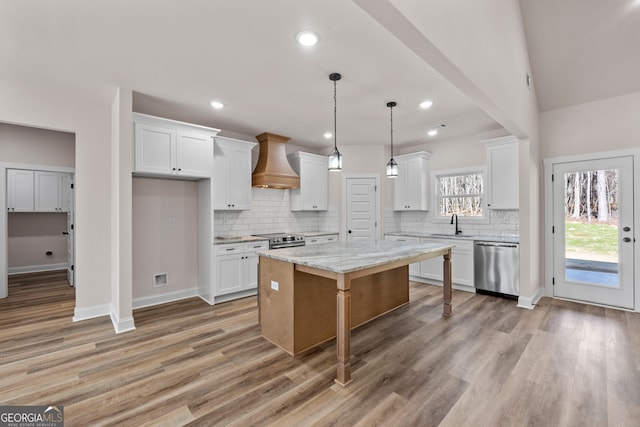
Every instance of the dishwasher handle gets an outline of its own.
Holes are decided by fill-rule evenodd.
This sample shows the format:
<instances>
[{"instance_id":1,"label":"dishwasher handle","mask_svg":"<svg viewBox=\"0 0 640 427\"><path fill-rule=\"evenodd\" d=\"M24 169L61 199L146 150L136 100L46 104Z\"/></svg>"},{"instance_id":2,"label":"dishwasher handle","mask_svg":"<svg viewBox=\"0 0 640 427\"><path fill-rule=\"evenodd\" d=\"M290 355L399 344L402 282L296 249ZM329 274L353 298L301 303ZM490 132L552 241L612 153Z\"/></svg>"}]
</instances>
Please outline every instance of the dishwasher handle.
<instances>
[{"instance_id":1,"label":"dishwasher handle","mask_svg":"<svg viewBox=\"0 0 640 427\"><path fill-rule=\"evenodd\" d=\"M512 248L518 248L517 244L504 243L488 242L484 242L476 241L475 244L477 246L499 247Z\"/></svg>"}]
</instances>

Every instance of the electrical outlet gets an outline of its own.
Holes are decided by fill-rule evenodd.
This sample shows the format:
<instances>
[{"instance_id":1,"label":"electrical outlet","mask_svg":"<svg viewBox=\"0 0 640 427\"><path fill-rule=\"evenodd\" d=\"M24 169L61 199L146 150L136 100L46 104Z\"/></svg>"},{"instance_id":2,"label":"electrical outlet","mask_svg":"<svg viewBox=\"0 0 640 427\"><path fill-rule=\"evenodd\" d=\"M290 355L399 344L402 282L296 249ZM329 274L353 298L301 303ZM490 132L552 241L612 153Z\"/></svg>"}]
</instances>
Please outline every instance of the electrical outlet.
<instances>
[{"instance_id":1,"label":"electrical outlet","mask_svg":"<svg viewBox=\"0 0 640 427\"><path fill-rule=\"evenodd\" d=\"M279 289L279 282L272 280L271 281L271 289L278 291Z\"/></svg>"}]
</instances>

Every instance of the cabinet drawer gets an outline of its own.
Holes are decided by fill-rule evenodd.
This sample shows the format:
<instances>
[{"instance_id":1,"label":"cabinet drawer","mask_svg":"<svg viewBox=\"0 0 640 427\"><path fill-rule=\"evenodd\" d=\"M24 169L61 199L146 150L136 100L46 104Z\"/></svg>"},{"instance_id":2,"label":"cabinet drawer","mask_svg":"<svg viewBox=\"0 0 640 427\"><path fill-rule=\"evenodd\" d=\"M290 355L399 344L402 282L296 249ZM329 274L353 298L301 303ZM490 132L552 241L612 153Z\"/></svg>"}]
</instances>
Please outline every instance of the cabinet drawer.
<instances>
[{"instance_id":1,"label":"cabinet drawer","mask_svg":"<svg viewBox=\"0 0 640 427\"><path fill-rule=\"evenodd\" d=\"M243 247L243 251L248 253L252 253L258 251L267 250L269 246L268 241L256 241L254 242L250 242L244 243Z\"/></svg>"},{"instance_id":2,"label":"cabinet drawer","mask_svg":"<svg viewBox=\"0 0 640 427\"><path fill-rule=\"evenodd\" d=\"M222 255L229 254L240 253L244 251L243 246L243 244L239 243L235 244L227 244L215 245L215 255Z\"/></svg>"}]
</instances>

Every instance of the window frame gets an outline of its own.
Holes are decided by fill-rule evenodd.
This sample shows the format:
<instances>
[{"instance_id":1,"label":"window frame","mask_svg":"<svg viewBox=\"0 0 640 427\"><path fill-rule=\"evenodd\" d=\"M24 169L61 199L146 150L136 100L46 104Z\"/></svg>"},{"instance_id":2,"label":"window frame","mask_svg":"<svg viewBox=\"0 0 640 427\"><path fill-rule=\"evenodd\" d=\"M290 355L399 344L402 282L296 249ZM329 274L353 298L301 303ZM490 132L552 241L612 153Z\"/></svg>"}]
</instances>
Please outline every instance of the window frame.
<instances>
[{"instance_id":1,"label":"window frame","mask_svg":"<svg viewBox=\"0 0 640 427\"><path fill-rule=\"evenodd\" d=\"M460 216L458 219L459 223L463 223L486 224L490 222L487 204L487 172L485 164L467 167L435 171L431 171L432 191L433 196L431 202L432 221L437 222L449 222L451 216L440 216L439 203L440 196L439 187L439 178L446 177L459 175L482 174L483 178L482 211L482 216Z\"/></svg>"}]
</instances>

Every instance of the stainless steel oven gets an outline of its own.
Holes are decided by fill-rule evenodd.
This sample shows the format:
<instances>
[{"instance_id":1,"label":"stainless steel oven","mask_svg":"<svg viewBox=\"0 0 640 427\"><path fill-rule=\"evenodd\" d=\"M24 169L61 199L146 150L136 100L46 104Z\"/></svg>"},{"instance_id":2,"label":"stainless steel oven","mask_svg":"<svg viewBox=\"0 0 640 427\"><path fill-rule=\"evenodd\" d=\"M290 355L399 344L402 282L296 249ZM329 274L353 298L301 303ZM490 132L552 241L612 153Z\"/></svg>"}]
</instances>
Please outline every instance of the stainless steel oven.
<instances>
[{"instance_id":1,"label":"stainless steel oven","mask_svg":"<svg viewBox=\"0 0 640 427\"><path fill-rule=\"evenodd\" d=\"M291 233L273 233L269 234L256 234L255 236L267 239L269 240L269 249L290 248L290 247L305 246L305 238L303 235Z\"/></svg>"}]
</instances>

